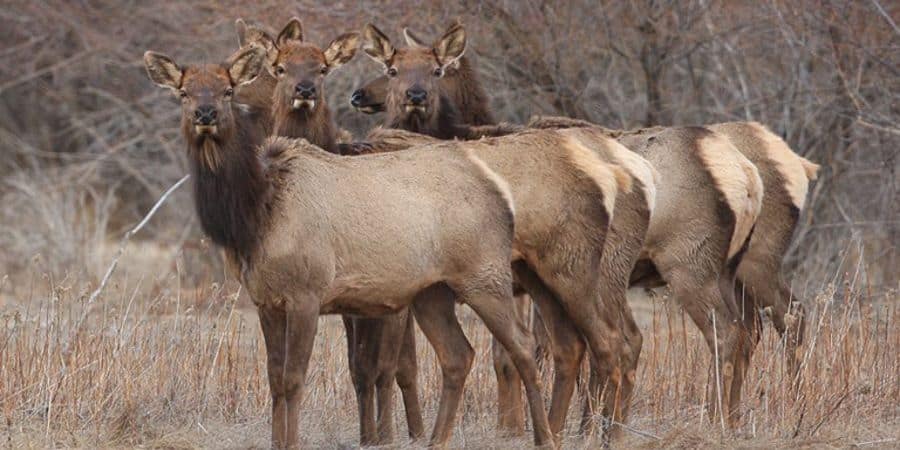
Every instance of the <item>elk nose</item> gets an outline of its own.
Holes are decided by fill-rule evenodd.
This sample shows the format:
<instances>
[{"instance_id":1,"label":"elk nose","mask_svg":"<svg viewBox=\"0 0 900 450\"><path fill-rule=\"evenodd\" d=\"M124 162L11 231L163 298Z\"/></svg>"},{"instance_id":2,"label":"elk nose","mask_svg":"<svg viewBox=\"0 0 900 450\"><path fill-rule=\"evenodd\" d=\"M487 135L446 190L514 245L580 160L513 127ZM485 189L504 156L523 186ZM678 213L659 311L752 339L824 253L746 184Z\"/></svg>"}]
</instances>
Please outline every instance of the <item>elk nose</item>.
<instances>
[{"instance_id":1,"label":"elk nose","mask_svg":"<svg viewBox=\"0 0 900 450\"><path fill-rule=\"evenodd\" d=\"M427 99L427 92L423 89L418 87L414 87L407 90L406 93L407 98L411 104L416 105L420 105L424 103Z\"/></svg>"},{"instance_id":2,"label":"elk nose","mask_svg":"<svg viewBox=\"0 0 900 450\"><path fill-rule=\"evenodd\" d=\"M314 84L307 82L300 82L295 87L295 93L299 98L309 99L315 97L316 93L316 88Z\"/></svg>"},{"instance_id":3,"label":"elk nose","mask_svg":"<svg viewBox=\"0 0 900 450\"><path fill-rule=\"evenodd\" d=\"M358 89L352 93L350 98L350 102L353 107L360 107L363 103L364 98L365 100L365 93L362 89Z\"/></svg>"},{"instance_id":4,"label":"elk nose","mask_svg":"<svg viewBox=\"0 0 900 450\"><path fill-rule=\"evenodd\" d=\"M211 125L215 124L217 117L217 111L215 107L210 105L205 105L197 108L194 113L195 123L202 125Z\"/></svg>"}]
</instances>

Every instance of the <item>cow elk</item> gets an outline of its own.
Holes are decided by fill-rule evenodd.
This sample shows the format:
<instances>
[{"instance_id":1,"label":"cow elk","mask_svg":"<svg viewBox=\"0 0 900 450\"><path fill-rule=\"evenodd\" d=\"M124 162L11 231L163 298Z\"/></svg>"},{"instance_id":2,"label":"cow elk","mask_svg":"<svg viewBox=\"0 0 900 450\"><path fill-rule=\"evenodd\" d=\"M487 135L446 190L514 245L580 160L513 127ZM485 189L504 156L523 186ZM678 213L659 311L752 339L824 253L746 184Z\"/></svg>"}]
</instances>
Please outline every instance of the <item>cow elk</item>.
<instances>
[{"instance_id":1,"label":"cow elk","mask_svg":"<svg viewBox=\"0 0 900 450\"><path fill-rule=\"evenodd\" d=\"M649 163L606 136L585 130L553 132L531 130L509 136L468 142L465 146L508 182L516 207L516 257L514 262L517 278L534 300L549 329L556 369L550 416L551 429L557 437L564 427L566 414L587 341L600 377L608 380L615 395L606 396L608 410L620 421L627 412L627 401L634 382L634 369L642 339L623 298L631 267L638 256L653 207L656 175ZM404 130L378 128L369 135L369 143L379 152L389 152L412 148L442 151L460 144L456 142L442 142L432 137ZM596 295L606 290L603 280L596 279L598 272L618 277L622 295L620 302L606 301ZM575 195L591 186L572 177L580 173L589 176L594 173L596 196L605 200L602 205L587 206L593 201ZM613 186L602 181L610 177L594 172L605 167L611 168L617 183ZM588 236L603 236L610 222L617 228L598 241ZM587 211L605 211L601 218ZM631 189L632 182L641 189ZM631 326L621 327L627 320ZM615 252L607 258L606 251Z\"/></svg>"},{"instance_id":2,"label":"cow elk","mask_svg":"<svg viewBox=\"0 0 900 450\"><path fill-rule=\"evenodd\" d=\"M443 374L443 391L431 444L442 445L448 441L473 353L453 314L454 298L471 306L497 338L507 346L526 384L538 446L552 444L534 362L527 348L534 344L526 325L510 312L512 273L509 264L513 239L513 210L507 185L470 151L463 148L440 152L426 150L353 158L340 158L304 141L270 137L259 149L235 116L234 87L251 82L263 66L265 51L255 46L241 50L224 65L179 66L166 56L147 51L144 58L149 77L157 84L175 91L182 100L182 131L188 147L196 208L203 231L218 245L223 247L232 267L257 307L266 344L273 413L272 440L276 448L294 448L299 445L298 420L302 391L319 315L338 313L375 317L395 312L411 305L439 358ZM354 186L331 183L336 179L355 179Z\"/></svg>"},{"instance_id":3,"label":"cow elk","mask_svg":"<svg viewBox=\"0 0 900 450\"><path fill-rule=\"evenodd\" d=\"M681 128L646 130L626 136L609 133L650 162L660 174L657 205L663 206L650 223L646 241L638 261L630 260L635 269L632 281L653 284L665 282L701 330L714 356L714 367L718 367L716 390L711 406L728 408L728 418L732 420L739 404L741 387L752 349L751 339L743 325L736 323L742 318L734 299L734 274L760 210L763 192L758 170L724 137L705 128ZM447 113L438 109L451 102L440 96L442 85L426 78L427 73L439 74L441 49L456 50L456 57L466 41L452 27L443 38L457 46L437 43L431 51L416 51L416 47L399 50L393 48L383 33L373 27L363 31L367 53L384 65L389 80L386 85L384 101L388 126L400 126L408 130L423 131L422 123L430 124L432 128L423 130L437 136L449 134L438 131L465 128L441 119L459 117L460 112ZM434 97L421 108L409 108L410 98L404 103L402 93L414 86ZM592 391L585 408L587 418L598 389L608 381L599 370L593 370ZM693 200L688 207L673 206L676 200L685 198L679 191L684 183L691 183ZM612 302L623 301L624 287L616 286L603 293ZM619 414L605 406L602 415L618 422ZM640 350L640 338L635 338L631 350L636 355ZM377 104L377 92L368 92L370 105ZM629 317L620 322L623 329L631 329ZM501 405L501 411L517 407ZM582 429L589 427L589 421L585 418ZM407 75L403 76L400 66L406 68ZM470 77L468 88L475 79ZM451 111L457 106L449 104Z\"/></svg>"},{"instance_id":4,"label":"cow elk","mask_svg":"<svg viewBox=\"0 0 900 450\"><path fill-rule=\"evenodd\" d=\"M783 140L763 125L756 122L731 122L705 126L728 138L734 147L756 166L763 182L764 192L763 203L751 242L738 267L736 281L737 297L742 309L742 318L755 336L754 343L759 337L758 311L765 311L784 342L788 372L795 384L799 373L801 348L805 331L805 318L802 301L794 297L783 276L782 264L803 207L810 183L817 178L818 165L793 152ZM382 75L354 92L351 102L358 111L371 114L386 110L388 78ZM547 126L554 122L554 127L577 126L594 126L564 118L560 120L544 117L536 126ZM474 76L460 79L464 83L458 90L464 92L481 88ZM487 134L500 135L513 131L507 125L507 129L491 129ZM468 117L463 103L456 103L461 118ZM482 131L470 133L478 137L487 133Z\"/></svg>"},{"instance_id":5,"label":"cow elk","mask_svg":"<svg viewBox=\"0 0 900 450\"><path fill-rule=\"evenodd\" d=\"M300 19L292 18L277 36L257 25L249 26L239 19L238 28L241 44L255 43L266 48L268 60L266 75L274 83L260 87L269 90L268 97L274 99L271 113L276 124L275 135L293 138L305 138L311 143L334 153L345 153L354 146L339 142L338 127L334 122L325 101L325 79L329 73L352 58L356 51L358 35L354 33L342 34L324 50L304 40ZM390 443L393 438L393 385L395 381L400 387L405 407L409 437L415 440L425 436L421 409L418 398L416 348L413 316L405 309L396 314L380 318L343 317L347 337L350 372L356 395L359 413L360 441L361 446L382 445Z\"/></svg>"}]
</instances>

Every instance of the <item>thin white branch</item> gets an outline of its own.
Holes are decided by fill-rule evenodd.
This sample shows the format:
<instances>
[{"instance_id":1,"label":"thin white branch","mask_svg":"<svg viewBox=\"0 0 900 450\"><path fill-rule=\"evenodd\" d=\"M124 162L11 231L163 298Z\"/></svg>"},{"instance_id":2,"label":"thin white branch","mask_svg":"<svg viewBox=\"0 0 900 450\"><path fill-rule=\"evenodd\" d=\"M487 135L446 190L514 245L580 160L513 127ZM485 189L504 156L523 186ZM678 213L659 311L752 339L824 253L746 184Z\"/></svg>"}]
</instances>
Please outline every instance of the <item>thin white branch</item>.
<instances>
[{"instance_id":1,"label":"thin white branch","mask_svg":"<svg viewBox=\"0 0 900 450\"><path fill-rule=\"evenodd\" d=\"M170 195L173 192L189 179L189 175L185 175L173 185L165 191L156 203L138 224L126 233L121 240L116 253L99 285L92 293L85 304L81 315L78 321L73 328L72 335L64 344L65 348L63 354L67 353L68 347L75 338L87 316L90 310L90 306L98 297L106 286L111 276L114 272L122 255L131 237L142 229Z\"/></svg>"}]
</instances>

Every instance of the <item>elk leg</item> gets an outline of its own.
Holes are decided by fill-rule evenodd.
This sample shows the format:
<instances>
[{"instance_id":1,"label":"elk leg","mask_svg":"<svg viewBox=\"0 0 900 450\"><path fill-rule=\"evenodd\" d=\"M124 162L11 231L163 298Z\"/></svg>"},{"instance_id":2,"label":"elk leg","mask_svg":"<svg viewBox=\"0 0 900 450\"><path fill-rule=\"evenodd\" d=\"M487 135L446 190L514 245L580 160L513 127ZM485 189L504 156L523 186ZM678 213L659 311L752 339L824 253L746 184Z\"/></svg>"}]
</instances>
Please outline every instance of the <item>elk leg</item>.
<instances>
[{"instance_id":1,"label":"elk leg","mask_svg":"<svg viewBox=\"0 0 900 450\"><path fill-rule=\"evenodd\" d=\"M286 315L283 310L265 306L259 306L258 311L260 323L264 338L266 349L268 378L272 400L272 439L273 447L277 449L286 448L286 426L285 401L283 381L283 372L285 353L285 323Z\"/></svg>"},{"instance_id":2,"label":"elk leg","mask_svg":"<svg viewBox=\"0 0 900 450\"><path fill-rule=\"evenodd\" d=\"M696 268L679 266L664 275L668 281L675 300L680 303L704 336L713 358L712 367L714 375L709 398L711 418L715 418L720 411L719 404L732 411L725 411L727 421L731 424L731 417L737 405L735 399L739 401L740 392L732 392L734 387L740 388L740 382L735 386L736 371L742 372L746 369L740 355L744 349L749 348L749 336L734 310L737 306L727 304L719 285L718 276L708 275L705 280L691 271ZM717 366L719 373L714 373Z\"/></svg>"},{"instance_id":3,"label":"elk leg","mask_svg":"<svg viewBox=\"0 0 900 450\"><path fill-rule=\"evenodd\" d=\"M279 311L266 307L260 307L260 317L266 343L270 387L274 387L273 392L273 415L272 428L273 444L276 448L299 449L299 415L302 392L318 322L317 300L306 302L297 299L288 311Z\"/></svg>"},{"instance_id":4,"label":"elk leg","mask_svg":"<svg viewBox=\"0 0 900 450\"><path fill-rule=\"evenodd\" d=\"M735 311L739 318L733 322L737 328L738 338L734 355L734 371L729 391L727 417L730 425L734 426L740 418L740 400L746 372L749 368L751 357L757 341L758 333L754 333L758 326L758 318L755 310L747 312L740 311L735 298L736 287L735 270L729 269L719 277L718 283L720 292L726 305L731 305L731 309Z\"/></svg>"},{"instance_id":5,"label":"elk leg","mask_svg":"<svg viewBox=\"0 0 900 450\"><path fill-rule=\"evenodd\" d=\"M552 353L554 364L554 380L549 417L550 431L559 439L565 428L565 423L569 407L576 383L577 376L581 366L586 347L582 337L560 305L556 297L524 263L518 262L513 265L518 279L528 291L538 310L540 321L534 321L535 326L545 327L546 338L549 342L546 346Z\"/></svg>"},{"instance_id":6,"label":"elk leg","mask_svg":"<svg viewBox=\"0 0 900 450\"><path fill-rule=\"evenodd\" d=\"M788 374L794 385L799 372L802 353L802 344L806 325L802 303L792 295L791 291L777 270L781 267L775 261L764 264L756 260L748 261L744 260L738 268L738 279L744 289L738 293L743 294L757 308L767 311L774 327L781 336L783 341ZM766 270L765 267L772 267L777 269Z\"/></svg>"},{"instance_id":7,"label":"elk leg","mask_svg":"<svg viewBox=\"0 0 900 450\"><path fill-rule=\"evenodd\" d=\"M393 399L394 395L393 386L397 376L399 359L403 344L403 340L407 330L406 322L409 314L408 309L396 314L379 319L380 325L379 336L373 336L372 341L378 344L376 367L376 385L378 405L378 445L387 445L393 440L394 432L394 424L393 415L394 403Z\"/></svg>"},{"instance_id":8,"label":"elk leg","mask_svg":"<svg viewBox=\"0 0 900 450\"><path fill-rule=\"evenodd\" d=\"M461 300L472 308L492 333L508 352L524 384L533 422L535 446L552 445L553 441L546 410L544 408L541 390L533 354L534 348L534 340L526 323L510 306L512 299L509 282L502 286L494 283L484 283L490 286L484 285L457 290Z\"/></svg>"},{"instance_id":9,"label":"elk leg","mask_svg":"<svg viewBox=\"0 0 900 450\"><path fill-rule=\"evenodd\" d=\"M419 295L412 306L417 322L434 349L440 363L442 372L442 391L431 441L432 446L443 446L449 439L463 392L465 380L471 368L475 353L456 319L454 298L452 292L442 287L434 287Z\"/></svg>"},{"instance_id":10,"label":"elk leg","mask_svg":"<svg viewBox=\"0 0 900 450\"><path fill-rule=\"evenodd\" d=\"M494 368L498 387L498 426L503 432L513 435L523 432L525 425L525 413L522 398L522 381L516 368L510 356L495 337L492 340L492 352ZM525 296L516 296L515 301L515 312L524 320L530 303Z\"/></svg>"},{"instance_id":11,"label":"elk leg","mask_svg":"<svg viewBox=\"0 0 900 450\"><path fill-rule=\"evenodd\" d=\"M406 325L402 345L398 359L398 366L396 380L403 398L407 421L409 437L413 440L421 439L425 433L421 409L418 397L416 341L414 320L412 312L406 312Z\"/></svg>"},{"instance_id":12,"label":"elk leg","mask_svg":"<svg viewBox=\"0 0 900 450\"><path fill-rule=\"evenodd\" d=\"M379 374L376 380L376 385L378 408L378 436L377 445L383 445L389 444L392 440L394 435L393 418L393 389L396 376L396 367L395 365L387 370L379 370Z\"/></svg>"},{"instance_id":13,"label":"elk leg","mask_svg":"<svg viewBox=\"0 0 900 450\"><path fill-rule=\"evenodd\" d=\"M347 334L347 341L350 372L353 383L357 401L359 422L360 446L370 446L375 444L377 440L376 429L375 402L375 364L372 359L378 356L372 349L365 349L361 347L367 344L371 344L372 324L368 324L366 319L343 316L343 320Z\"/></svg>"}]
</instances>

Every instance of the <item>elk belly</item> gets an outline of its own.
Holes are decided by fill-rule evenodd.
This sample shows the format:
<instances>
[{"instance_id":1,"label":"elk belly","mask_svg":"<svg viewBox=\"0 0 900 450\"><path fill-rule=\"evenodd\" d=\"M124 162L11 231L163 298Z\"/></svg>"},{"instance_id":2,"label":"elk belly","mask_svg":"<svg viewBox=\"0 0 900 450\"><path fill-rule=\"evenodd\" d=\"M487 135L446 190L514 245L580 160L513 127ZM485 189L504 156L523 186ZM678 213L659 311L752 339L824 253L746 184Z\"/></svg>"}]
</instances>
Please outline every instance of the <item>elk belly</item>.
<instances>
[{"instance_id":1,"label":"elk belly","mask_svg":"<svg viewBox=\"0 0 900 450\"><path fill-rule=\"evenodd\" d=\"M376 279L364 276L340 277L329 291L329 295L325 298L320 311L321 314L344 314L370 317L379 316L396 312L411 304L417 294L438 281L427 278L404 280L392 279L383 277Z\"/></svg>"}]
</instances>

